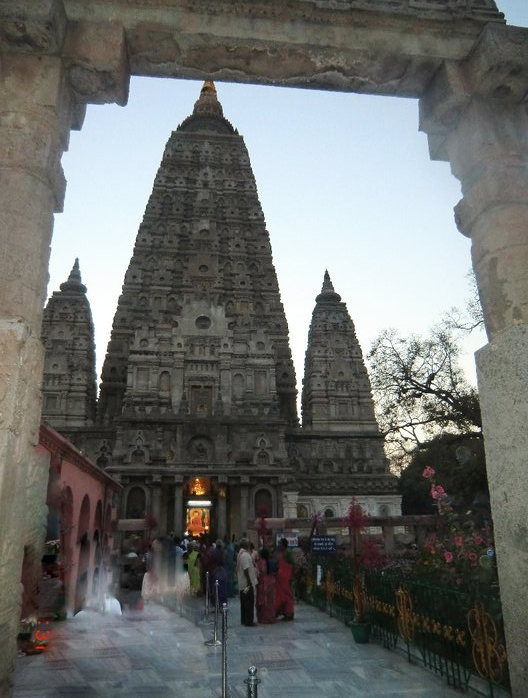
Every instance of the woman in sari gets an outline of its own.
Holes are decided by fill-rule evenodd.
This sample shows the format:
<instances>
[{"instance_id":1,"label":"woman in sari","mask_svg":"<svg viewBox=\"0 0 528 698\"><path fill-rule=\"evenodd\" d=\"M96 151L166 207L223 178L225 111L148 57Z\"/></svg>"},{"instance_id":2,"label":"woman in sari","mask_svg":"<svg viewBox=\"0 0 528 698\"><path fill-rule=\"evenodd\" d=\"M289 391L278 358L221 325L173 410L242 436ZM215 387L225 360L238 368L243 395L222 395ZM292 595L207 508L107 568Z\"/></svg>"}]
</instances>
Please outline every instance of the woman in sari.
<instances>
[{"instance_id":1,"label":"woman in sari","mask_svg":"<svg viewBox=\"0 0 528 698\"><path fill-rule=\"evenodd\" d=\"M275 622L275 577L270 570L269 552L266 548L262 548L256 565L258 572L258 581L256 597L256 607L258 623L266 624Z\"/></svg>"},{"instance_id":2,"label":"woman in sari","mask_svg":"<svg viewBox=\"0 0 528 698\"><path fill-rule=\"evenodd\" d=\"M288 542L286 538L282 538L279 543L278 551L276 580L275 597L275 613L276 617L283 616L285 621L293 620L294 616L294 609L293 584L294 570L293 557L288 548Z\"/></svg>"},{"instance_id":3,"label":"woman in sari","mask_svg":"<svg viewBox=\"0 0 528 698\"><path fill-rule=\"evenodd\" d=\"M191 551L188 556L187 561L187 568L189 579L190 593L194 596L198 595L200 591L201 581L201 573L200 554L198 548L198 543L193 542Z\"/></svg>"}]
</instances>

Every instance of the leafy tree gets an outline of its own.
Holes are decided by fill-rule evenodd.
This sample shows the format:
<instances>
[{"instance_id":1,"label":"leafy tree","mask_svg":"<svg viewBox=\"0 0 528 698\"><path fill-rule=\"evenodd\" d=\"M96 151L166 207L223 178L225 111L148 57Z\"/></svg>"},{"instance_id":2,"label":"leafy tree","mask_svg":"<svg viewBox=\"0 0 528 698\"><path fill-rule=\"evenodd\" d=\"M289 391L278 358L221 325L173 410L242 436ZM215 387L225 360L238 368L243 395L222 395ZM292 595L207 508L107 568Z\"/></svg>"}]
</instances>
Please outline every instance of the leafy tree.
<instances>
[{"instance_id":1,"label":"leafy tree","mask_svg":"<svg viewBox=\"0 0 528 698\"><path fill-rule=\"evenodd\" d=\"M458 362L461 352L459 339L455 331L444 324L433 329L428 337L417 336L401 337L392 329L382 331L374 342L368 355L372 388L381 430L385 434L390 458L403 465L414 450L423 446L434 437L445 432L466 436L482 437L482 429L478 392L467 380Z\"/></svg>"},{"instance_id":2,"label":"leafy tree","mask_svg":"<svg viewBox=\"0 0 528 698\"><path fill-rule=\"evenodd\" d=\"M427 465L436 471L436 478L442 485L452 498L451 504L455 510L461 513L471 511L475 514L489 515L489 501L483 441L482 438L448 434L444 434L434 438L422 447L414 450L409 464L401 473L399 484L402 497L402 514L428 514L435 513L435 506L430 493L430 483L422 476Z\"/></svg>"},{"instance_id":3,"label":"leafy tree","mask_svg":"<svg viewBox=\"0 0 528 698\"><path fill-rule=\"evenodd\" d=\"M374 342L368 355L371 381L378 419L392 464L401 470L400 486L402 495L402 508L404 513L433 513L433 508L427 481L421 476L426 466L434 467L447 490L453 497L453 505L468 510L479 500L485 506L488 494L479 399L477 391L467 380L459 364L462 337L483 326L483 317L479 302L475 276L470 272L471 290L470 298L463 312L453 307L426 337L417 336L401 337L392 329L383 330Z\"/></svg>"}]
</instances>

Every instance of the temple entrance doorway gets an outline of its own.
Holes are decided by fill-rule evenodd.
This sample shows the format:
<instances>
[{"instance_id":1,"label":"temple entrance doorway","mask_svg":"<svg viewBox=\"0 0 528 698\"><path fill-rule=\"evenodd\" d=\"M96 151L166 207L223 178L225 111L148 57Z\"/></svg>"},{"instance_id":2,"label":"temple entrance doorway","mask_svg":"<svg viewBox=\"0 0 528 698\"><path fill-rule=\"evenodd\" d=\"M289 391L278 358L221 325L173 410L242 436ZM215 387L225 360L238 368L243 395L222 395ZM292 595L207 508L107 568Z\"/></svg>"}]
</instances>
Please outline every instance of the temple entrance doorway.
<instances>
[{"instance_id":1,"label":"temple entrance doorway","mask_svg":"<svg viewBox=\"0 0 528 698\"><path fill-rule=\"evenodd\" d=\"M193 537L198 537L211 534L213 507L211 478L202 476L192 476L189 480L187 490L187 498L185 504L185 516L184 529L186 534Z\"/></svg>"},{"instance_id":2,"label":"temple entrance doorway","mask_svg":"<svg viewBox=\"0 0 528 698\"><path fill-rule=\"evenodd\" d=\"M209 534L211 525L210 520L211 511L210 505L197 507L191 502L187 504L186 517L186 531L190 536L197 537L205 534Z\"/></svg>"}]
</instances>

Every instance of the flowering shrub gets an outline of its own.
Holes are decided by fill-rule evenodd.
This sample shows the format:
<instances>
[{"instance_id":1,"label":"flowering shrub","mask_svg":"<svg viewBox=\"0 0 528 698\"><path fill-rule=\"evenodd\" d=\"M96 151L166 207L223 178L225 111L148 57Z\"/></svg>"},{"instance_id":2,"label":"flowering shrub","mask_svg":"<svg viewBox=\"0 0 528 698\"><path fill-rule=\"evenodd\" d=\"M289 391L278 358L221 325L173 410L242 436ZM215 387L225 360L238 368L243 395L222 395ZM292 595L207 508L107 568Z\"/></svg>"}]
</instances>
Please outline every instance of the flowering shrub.
<instances>
[{"instance_id":1,"label":"flowering shrub","mask_svg":"<svg viewBox=\"0 0 528 698\"><path fill-rule=\"evenodd\" d=\"M435 481L435 470L428 466L423 470L423 477L431 482L430 492L441 518L437 531L429 535L424 545L418 564L418 571L431 574L459 587L474 587L482 581L488 583L492 580L495 570L495 557L492 531L489 526L478 526L472 519L463 519L457 515L444 488Z\"/></svg>"},{"instance_id":2,"label":"flowering shrub","mask_svg":"<svg viewBox=\"0 0 528 698\"><path fill-rule=\"evenodd\" d=\"M365 622L366 612L362 574L363 570L382 566L382 557L375 540L372 536L367 535L366 529L368 525L369 518L355 498L351 499L347 513L343 519L343 523L349 530L351 550L352 578L356 621Z\"/></svg>"}]
</instances>

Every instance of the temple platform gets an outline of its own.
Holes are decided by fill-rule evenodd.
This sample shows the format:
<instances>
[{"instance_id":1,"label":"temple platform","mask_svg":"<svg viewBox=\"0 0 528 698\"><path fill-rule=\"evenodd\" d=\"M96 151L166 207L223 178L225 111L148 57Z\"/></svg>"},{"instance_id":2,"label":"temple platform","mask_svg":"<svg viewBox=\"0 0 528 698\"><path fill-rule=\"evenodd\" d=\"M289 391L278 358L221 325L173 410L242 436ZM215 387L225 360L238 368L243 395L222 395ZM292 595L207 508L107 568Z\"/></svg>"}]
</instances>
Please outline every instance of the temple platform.
<instances>
[{"instance_id":1,"label":"temple platform","mask_svg":"<svg viewBox=\"0 0 528 698\"><path fill-rule=\"evenodd\" d=\"M222 648L204 645L213 635L213 626L203 623L203 599L194 599L176 612L154 603L146 604L142 611L124 608L122 614L86 610L68 620L52 623L47 649L40 654L19 657L14 676L14 698L220 698L222 694ZM429 698L455 698L460 693L452 689L439 677L416 665L409 664L401 654L386 650L374 643L359 645L354 643L350 630L337 620L310 606L298 603L294 621L248 627L241 626L239 603L237 598L230 600L228 612L227 675L231 698L247 697L246 679L250 665L258 668L259 698Z\"/></svg>"}]
</instances>

